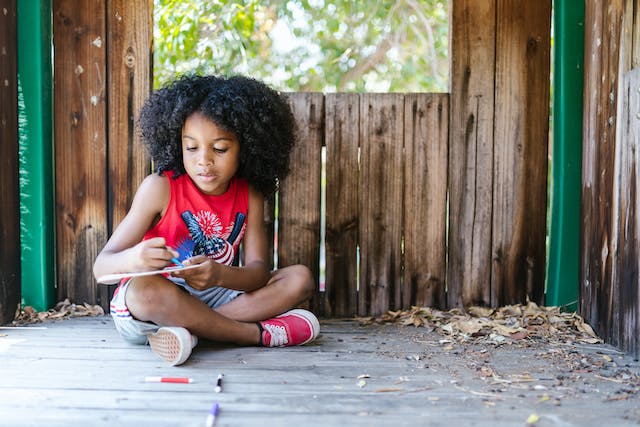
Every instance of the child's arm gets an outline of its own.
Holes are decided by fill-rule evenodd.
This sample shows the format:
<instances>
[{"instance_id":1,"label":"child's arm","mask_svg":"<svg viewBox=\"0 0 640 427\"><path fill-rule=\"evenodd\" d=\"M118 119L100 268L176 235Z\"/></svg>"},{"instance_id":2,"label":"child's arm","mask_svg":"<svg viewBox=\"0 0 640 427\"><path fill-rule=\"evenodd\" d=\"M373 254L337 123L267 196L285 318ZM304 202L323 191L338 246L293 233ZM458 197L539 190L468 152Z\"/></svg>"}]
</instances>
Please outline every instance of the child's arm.
<instances>
[{"instance_id":1,"label":"child's arm","mask_svg":"<svg viewBox=\"0 0 640 427\"><path fill-rule=\"evenodd\" d=\"M243 239L244 249L244 265L240 267L233 267L220 264L202 255L196 256L183 262L187 264L201 264L203 268L197 268L189 270L184 270L173 273L174 276L184 278L190 286L196 289L204 289L214 286L222 286L227 288L249 292L264 286L268 282L270 275L267 259L267 240L263 221L264 199L261 194L250 187L247 226Z\"/></svg>"},{"instance_id":2,"label":"child's arm","mask_svg":"<svg viewBox=\"0 0 640 427\"><path fill-rule=\"evenodd\" d=\"M130 209L95 260L93 271L96 278L110 273L123 273L159 269L171 264L171 258L178 254L168 249L163 238L157 238L141 241L144 235L152 225L154 220L162 213L168 204L169 194L169 184L166 177L155 174L148 176L141 184L136 193Z\"/></svg>"}]
</instances>

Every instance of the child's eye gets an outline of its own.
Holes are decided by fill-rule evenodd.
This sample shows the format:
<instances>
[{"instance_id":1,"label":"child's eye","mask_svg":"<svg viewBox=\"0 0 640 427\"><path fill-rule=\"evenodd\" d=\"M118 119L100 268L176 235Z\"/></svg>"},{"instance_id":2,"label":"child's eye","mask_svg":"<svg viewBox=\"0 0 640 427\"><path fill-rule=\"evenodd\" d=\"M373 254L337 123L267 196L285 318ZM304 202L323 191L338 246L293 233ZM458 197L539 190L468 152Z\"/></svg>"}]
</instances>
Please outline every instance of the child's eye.
<instances>
[{"instance_id":1,"label":"child's eye","mask_svg":"<svg viewBox=\"0 0 640 427\"><path fill-rule=\"evenodd\" d=\"M219 154L224 154L229 149L225 148L214 148L214 151Z\"/></svg>"},{"instance_id":2,"label":"child's eye","mask_svg":"<svg viewBox=\"0 0 640 427\"><path fill-rule=\"evenodd\" d=\"M197 147L190 147L189 146L185 147L185 150L188 151L193 152L191 151L196 151L197 149Z\"/></svg>"}]
</instances>

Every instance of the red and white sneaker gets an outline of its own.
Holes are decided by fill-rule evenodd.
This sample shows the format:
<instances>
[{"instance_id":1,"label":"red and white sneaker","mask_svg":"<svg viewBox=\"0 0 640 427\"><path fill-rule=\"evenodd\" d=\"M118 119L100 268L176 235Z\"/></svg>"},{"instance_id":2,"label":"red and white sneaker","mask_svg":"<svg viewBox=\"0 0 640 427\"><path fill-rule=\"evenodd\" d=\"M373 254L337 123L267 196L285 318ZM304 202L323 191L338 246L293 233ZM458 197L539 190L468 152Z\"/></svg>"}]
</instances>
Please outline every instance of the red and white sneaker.
<instances>
[{"instance_id":1,"label":"red and white sneaker","mask_svg":"<svg viewBox=\"0 0 640 427\"><path fill-rule=\"evenodd\" d=\"M196 336L192 335L186 328L180 327L161 327L154 333L147 335L152 351L171 366L179 365L185 362L191 354L192 348L196 345L198 340Z\"/></svg>"},{"instance_id":2,"label":"red and white sneaker","mask_svg":"<svg viewBox=\"0 0 640 427\"><path fill-rule=\"evenodd\" d=\"M259 322L258 323L261 329L261 342L264 347L275 347L303 345L315 339L318 335L320 329L319 322L314 314L304 309L294 309L274 318Z\"/></svg>"}]
</instances>

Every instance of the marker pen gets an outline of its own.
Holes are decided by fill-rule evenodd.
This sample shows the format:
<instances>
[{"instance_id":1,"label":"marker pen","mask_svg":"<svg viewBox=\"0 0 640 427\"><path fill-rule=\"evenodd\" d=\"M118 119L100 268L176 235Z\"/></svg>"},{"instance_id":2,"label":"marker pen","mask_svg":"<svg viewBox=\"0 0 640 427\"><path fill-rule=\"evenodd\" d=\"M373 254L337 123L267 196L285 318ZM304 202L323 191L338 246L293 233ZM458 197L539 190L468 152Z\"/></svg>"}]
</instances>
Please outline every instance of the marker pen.
<instances>
[{"instance_id":1,"label":"marker pen","mask_svg":"<svg viewBox=\"0 0 640 427\"><path fill-rule=\"evenodd\" d=\"M179 260L175 257L173 257L172 260L173 263L181 267L185 267L185 265Z\"/></svg>"},{"instance_id":2,"label":"marker pen","mask_svg":"<svg viewBox=\"0 0 640 427\"><path fill-rule=\"evenodd\" d=\"M223 374L219 374L217 378L215 390L216 393L218 393L222 391L222 382Z\"/></svg>"},{"instance_id":3,"label":"marker pen","mask_svg":"<svg viewBox=\"0 0 640 427\"><path fill-rule=\"evenodd\" d=\"M213 404L213 405L206 420L206 427L213 427L215 423L219 410L219 406L217 402Z\"/></svg>"},{"instance_id":4,"label":"marker pen","mask_svg":"<svg viewBox=\"0 0 640 427\"><path fill-rule=\"evenodd\" d=\"M151 376L147 376L149 377L145 377L145 382L149 382L170 383L193 383L193 379L192 378L182 377L169 377Z\"/></svg>"}]
</instances>

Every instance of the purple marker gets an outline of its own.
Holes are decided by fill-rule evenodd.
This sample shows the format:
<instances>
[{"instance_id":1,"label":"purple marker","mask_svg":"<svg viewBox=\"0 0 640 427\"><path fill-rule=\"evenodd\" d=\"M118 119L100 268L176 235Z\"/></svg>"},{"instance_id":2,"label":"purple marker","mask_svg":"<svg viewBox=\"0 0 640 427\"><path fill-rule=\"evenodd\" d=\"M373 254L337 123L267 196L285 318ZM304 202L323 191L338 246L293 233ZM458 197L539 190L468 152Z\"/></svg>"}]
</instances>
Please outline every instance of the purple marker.
<instances>
[{"instance_id":1,"label":"purple marker","mask_svg":"<svg viewBox=\"0 0 640 427\"><path fill-rule=\"evenodd\" d=\"M215 423L215 421L219 411L219 406L217 402L213 404L213 405L206 420L206 426L209 427L213 427Z\"/></svg>"}]
</instances>

